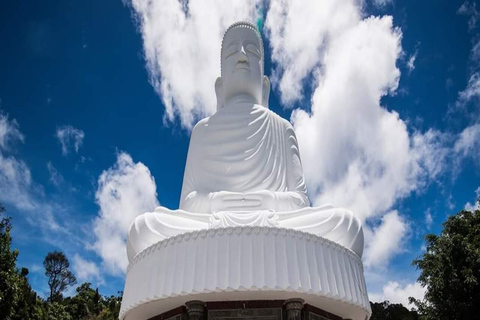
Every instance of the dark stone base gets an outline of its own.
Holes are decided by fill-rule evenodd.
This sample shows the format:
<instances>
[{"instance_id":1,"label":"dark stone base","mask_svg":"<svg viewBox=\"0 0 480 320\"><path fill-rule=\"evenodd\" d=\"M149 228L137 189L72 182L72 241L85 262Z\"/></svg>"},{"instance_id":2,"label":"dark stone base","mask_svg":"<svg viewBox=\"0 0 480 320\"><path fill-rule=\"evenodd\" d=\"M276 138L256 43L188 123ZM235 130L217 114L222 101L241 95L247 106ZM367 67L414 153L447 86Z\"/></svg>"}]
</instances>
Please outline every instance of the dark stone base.
<instances>
[{"instance_id":1,"label":"dark stone base","mask_svg":"<svg viewBox=\"0 0 480 320\"><path fill-rule=\"evenodd\" d=\"M148 319L149 320L347 320L318 308L308 304L304 304L303 299L291 299L287 300L266 300L244 301L217 301L213 302L189 301L185 305Z\"/></svg>"}]
</instances>

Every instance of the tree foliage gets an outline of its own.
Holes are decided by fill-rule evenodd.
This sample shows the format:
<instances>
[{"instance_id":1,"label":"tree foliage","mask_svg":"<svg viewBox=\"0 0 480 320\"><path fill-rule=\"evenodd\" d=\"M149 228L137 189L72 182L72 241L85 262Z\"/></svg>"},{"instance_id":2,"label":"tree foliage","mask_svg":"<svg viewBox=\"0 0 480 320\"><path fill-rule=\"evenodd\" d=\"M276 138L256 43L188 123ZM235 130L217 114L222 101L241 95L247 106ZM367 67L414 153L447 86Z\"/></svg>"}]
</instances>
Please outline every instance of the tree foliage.
<instances>
[{"instance_id":1,"label":"tree foliage","mask_svg":"<svg viewBox=\"0 0 480 320\"><path fill-rule=\"evenodd\" d=\"M62 252L52 252L47 255L44 261L47 276L53 290L46 301L39 297L31 287L28 278L29 272L27 268L17 268L16 264L19 251L11 249L11 218L1 216L5 209L0 203L0 257L0 319L11 320L118 320L122 292L117 296L103 297L97 289L92 289L90 283L84 283L76 289L76 295L61 300L62 293L67 287L75 282L75 278L69 269L68 260Z\"/></svg>"},{"instance_id":2,"label":"tree foliage","mask_svg":"<svg viewBox=\"0 0 480 320\"><path fill-rule=\"evenodd\" d=\"M48 319L53 320L73 320L72 316L67 311L67 307L64 305L58 302L54 301L55 302L51 302L48 306Z\"/></svg>"},{"instance_id":3,"label":"tree foliage","mask_svg":"<svg viewBox=\"0 0 480 320\"><path fill-rule=\"evenodd\" d=\"M32 290L28 281L28 269L23 267L20 271L16 266L16 260L20 251L11 249L11 237L10 233L12 228L11 223L11 218L7 217L1 217L2 213L6 210L0 203L0 294L0 315L2 315L2 319L14 320L27 319L36 319L41 320L41 317L36 316L38 307L37 304L37 294Z\"/></svg>"},{"instance_id":4,"label":"tree foliage","mask_svg":"<svg viewBox=\"0 0 480 320\"><path fill-rule=\"evenodd\" d=\"M429 233L426 237L426 252L419 258L413 261L413 265L422 270L418 280L427 290L423 301L412 299L427 320L433 319L460 320L478 319L480 312L480 209L473 212L463 210L455 215L449 217L443 225L443 232L438 236Z\"/></svg>"},{"instance_id":5,"label":"tree foliage","mask_svg":"<svg viewBox=\"0 0 480 320\"><path fill-rule=\"evenodd\" d=\"M370 320L420 320L418 313L415 311L411 311L406 308L401 304L391 304L388 300L380 303L370 303L372 311L372 315Z\"/></svg>"},{"instance_id":6,"label":"tree foliage","mask_svg":"<svg viewBox=\"0 0 480 320\"><path fill-rule=\"evenodd\" d=\"M18 250L11 250L11 237L10 233L12 228L10 222L11 218L1 216L2 218L0 222L0 314L4 315L8 318L10 316L18 298L19 287L18 282L18 274L16 270L16 261L18 254ZM5 210L0 204L0 216Z\"/></svg>"},{"instance_id":7,"label":"tree foliage","mask_svg":"<svg viewBox=\"0 0 480 320\"><path fill-rule=\"evenodd\" d=\"M38 310L42 308L41 307L42 302L38 300L37 294L32 289L28 281L27 277L29 273L28 268L21 268L18 279L18 287L19 291L18 298L15 304L15 311L11 317L12 320L35 319L39 320L43 319L40 311L40 315Z\"/></svg>"},{"instance_id":8,"label":"tree foliage","mask_svg":"<svg viewBox=\"0 0 480 320\"><path fill-rule=\"evenodd\" d=\"M76 283L76 279L72 272L69 269L69 261L63 253L58 251L49 252L45 258L43 263L45 268L45 274L48 279L48 283L50 290L49 301L54 302L58 302L62 300L62 293L66 290L68 286L74 285Z\"/></svg>"},{"instance_id":9,"label":"tree foliage","mask_svg":"<svg viewBox=\"0 0 480 320\"><path fill-rule=\"evenodd\" d=\"M64 319L81 320L117 320L119 314L121 298L121 292L119 296L104 297L100 295L98 289L93 289L90 283L82 283L76 290L76 296L65 298L61 303L70 317Z\"/></svg>"}]
</instances>

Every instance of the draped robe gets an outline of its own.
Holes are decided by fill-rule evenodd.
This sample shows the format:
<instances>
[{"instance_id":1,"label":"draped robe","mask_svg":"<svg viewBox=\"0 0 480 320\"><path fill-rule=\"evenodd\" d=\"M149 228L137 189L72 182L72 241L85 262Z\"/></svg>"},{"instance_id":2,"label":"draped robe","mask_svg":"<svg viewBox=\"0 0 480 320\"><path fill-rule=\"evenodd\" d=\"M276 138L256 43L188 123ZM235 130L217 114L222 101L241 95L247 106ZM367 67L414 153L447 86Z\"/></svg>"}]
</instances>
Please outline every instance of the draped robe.
<instances>
[{"instance_id":1,"label":"draped robe","mask_svg":"<svg viewBox=\"0 0 480 320\"><path fill-rule=\"evenodd\" d=\"M218 110L214 115L200 121L193 130L188 153L179 209L174 211L160 206L153 212L148 212L137 217L130 228L127 244L127 250L130 261L138 252L159 241L185 232L203 229L236 226L266 226L292 228L319 235L336 242L352 250L361 257L363 250L363 233L360 222L350 211L328 205L317 207L310 207L295 133L290 123L263 106L243 103ZM213 192L226 191L245 193L266 190L274 192L274 207L267 210L245 211L226 211L212 212L211 201Z\"/></svg>"}]
</instances>

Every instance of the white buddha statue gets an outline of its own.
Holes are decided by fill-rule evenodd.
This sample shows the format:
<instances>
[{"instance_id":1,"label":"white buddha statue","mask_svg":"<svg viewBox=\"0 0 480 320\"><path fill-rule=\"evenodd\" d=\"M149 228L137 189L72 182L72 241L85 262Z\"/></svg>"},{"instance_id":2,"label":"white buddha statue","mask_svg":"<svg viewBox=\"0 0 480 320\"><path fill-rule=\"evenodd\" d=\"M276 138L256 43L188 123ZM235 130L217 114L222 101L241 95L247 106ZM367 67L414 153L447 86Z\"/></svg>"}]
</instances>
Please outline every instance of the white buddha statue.
<instances>
[{"instance_id":1,"label":"white buddha statue","mask_svg":"<svg viewBox=\"0 0 480 320\"><path fill-rule=\"evenodd\" d=\"M238 22L229 27L225 33L221 50L221 76L216 81L217 113L198 122L192 132L184 176L179 210L173 210L160 206L153 211L137 216L129 231L127 245L128 256L130 261L135 255L154 243L179 234L195 230L236 226L265 226L297 229L324 237L352 250L361 258L363 250L363 233L360 221L350 211L327 205L310 208L296 135L290 123L268 109L270 85L268 77L264 75L264 49L261 35L254 25L246 22Z\"/></svg>"}]
</instances>

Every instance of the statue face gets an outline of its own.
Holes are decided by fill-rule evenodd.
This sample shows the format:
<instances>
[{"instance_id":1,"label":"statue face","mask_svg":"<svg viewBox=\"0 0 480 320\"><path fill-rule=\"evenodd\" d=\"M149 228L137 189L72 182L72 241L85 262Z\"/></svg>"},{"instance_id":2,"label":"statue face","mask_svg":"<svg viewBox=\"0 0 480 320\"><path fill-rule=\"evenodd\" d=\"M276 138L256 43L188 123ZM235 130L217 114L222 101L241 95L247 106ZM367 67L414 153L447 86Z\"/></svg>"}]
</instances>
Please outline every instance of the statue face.
<instances>
[{"instance_id":1,"label":"statue face","mask_svg":"<svg viewBox=\"0 0 480 320\"><path fill-rule=\"evenodd\" d=\"M258 105L262 102L263 64L261 49L262 44L256 33L248 28L239 27L230 30L225 37L222 48L221 56L222 62L222 89L225 103L237 95L247 95L253 98Z\"/></svg>"}]
</instances>

